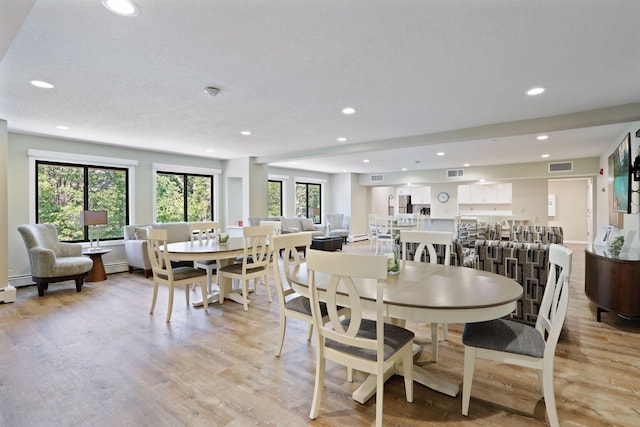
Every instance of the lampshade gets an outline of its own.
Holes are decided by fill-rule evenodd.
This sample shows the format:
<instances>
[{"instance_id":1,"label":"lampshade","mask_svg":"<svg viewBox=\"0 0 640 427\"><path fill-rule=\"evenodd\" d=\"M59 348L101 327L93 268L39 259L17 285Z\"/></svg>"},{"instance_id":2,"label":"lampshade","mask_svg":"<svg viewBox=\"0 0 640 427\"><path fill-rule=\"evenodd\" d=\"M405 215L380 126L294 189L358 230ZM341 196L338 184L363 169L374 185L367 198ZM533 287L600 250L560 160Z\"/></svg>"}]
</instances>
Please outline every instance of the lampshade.
<instances>
[{"instance_id":1,"label":"lampshade","mask_svg":"<svg viewBox=\"0 0 640 427\"><path fill-rule=\"evenodd\" d=\"M107 211L103 210L95 211L86 210L81 212L80 218L80 222L82 226L98 225L102 225L107 224Z\"/></svg>"}]
</instances>

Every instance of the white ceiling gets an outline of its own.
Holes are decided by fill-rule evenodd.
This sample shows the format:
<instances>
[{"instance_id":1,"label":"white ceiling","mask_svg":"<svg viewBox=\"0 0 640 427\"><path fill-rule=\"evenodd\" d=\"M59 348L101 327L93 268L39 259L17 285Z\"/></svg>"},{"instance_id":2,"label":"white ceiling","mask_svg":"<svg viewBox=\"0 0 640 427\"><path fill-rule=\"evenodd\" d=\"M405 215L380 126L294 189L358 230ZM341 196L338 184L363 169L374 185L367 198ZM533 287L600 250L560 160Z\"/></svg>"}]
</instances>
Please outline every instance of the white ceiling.
<instances>
[{"instance_id":1,"label":"white ceiling","mask_svg":"<svg viewBox=\"0 0 640 427\"><path fill-rule=\"evenodd\" d=\"M552 160L598 156L640 117L640 0L482 0L206 0L178 1L136 0L140 14L129 18L112 14L97 0L38 0L28 11L29 0L2 0L0 43L0 117L7 120L10 131L44 135L222 159L252 156L274 165L330 172L391 172L406 167L410 170L542 161L540 154L549 153ZM28 82L33 79L49 81L57 87L48 90L33 88ZM528 97L525 92L536 85L548 90L538 97ZM207 85L222 89L216 98L203 93ZM355 106L357 113L348 117L340 112L344 106ZM551 137L542 143L534 137L543 132ZM252 136L240 136L241 130L251 130ZM349 141L336 142L341 135Z\"/></svg>"}]
</instances>

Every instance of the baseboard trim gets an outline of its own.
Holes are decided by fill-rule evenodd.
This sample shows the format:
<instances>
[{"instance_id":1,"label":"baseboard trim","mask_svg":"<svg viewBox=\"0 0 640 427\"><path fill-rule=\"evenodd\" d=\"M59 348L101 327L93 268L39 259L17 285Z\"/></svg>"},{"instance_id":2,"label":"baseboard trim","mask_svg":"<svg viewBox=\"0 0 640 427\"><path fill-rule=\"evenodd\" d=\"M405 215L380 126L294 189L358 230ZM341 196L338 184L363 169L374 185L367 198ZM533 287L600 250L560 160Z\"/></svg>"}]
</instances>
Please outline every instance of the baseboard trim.
<instances>
[{"instance_id":1,"label":"baseboard trim","mask_svg":"<svg viewBox=\"0 0 640 427\"><path fill-rule=\"evenodd\" d=\"M366 234L362 234L360 235L349 235L347 240L352 243L355 242L359 241L368 240L368 235Z\"/></svg>"},{"instance_id":2,"label":"baseboard trim","mask_svg":"<svg viewBox=\"0 0 640 427\"><path fill-rule=\"evenodd\" d=\"M9 284L16 288L20 287L31 286L35 284L32 279L30 275L21 275L9 277ZM108 274L126 272L128 271L128 264L124 263L105 264L105 272Z\"/></svg>"}]
</instances>

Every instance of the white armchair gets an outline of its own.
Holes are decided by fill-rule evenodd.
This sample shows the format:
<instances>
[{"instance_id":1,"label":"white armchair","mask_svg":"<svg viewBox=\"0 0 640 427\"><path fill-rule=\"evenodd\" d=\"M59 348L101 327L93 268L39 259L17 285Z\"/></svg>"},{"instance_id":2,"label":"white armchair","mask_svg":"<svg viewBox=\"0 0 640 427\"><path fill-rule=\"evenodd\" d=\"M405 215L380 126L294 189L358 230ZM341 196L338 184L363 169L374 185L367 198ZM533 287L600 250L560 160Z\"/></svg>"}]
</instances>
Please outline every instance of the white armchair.
<instances>
[{"instance_id":1,"label":"white armchair","mask_svg":"<svg viewBox=\"0 0 640 427\"><path fill-rule=\"evenodd\" d=\"M49 283L52 283L75 280L77 293L81 291L84 279L93 266L93 261L89 258L82 255L82 248L81 244L60 242L58 238L57 227L53 224L27 224L18 226L18 230L24 240L29 257L32 277L37 286L39 296L43 296L48 287Z\"/></svg>"}]
</instances>

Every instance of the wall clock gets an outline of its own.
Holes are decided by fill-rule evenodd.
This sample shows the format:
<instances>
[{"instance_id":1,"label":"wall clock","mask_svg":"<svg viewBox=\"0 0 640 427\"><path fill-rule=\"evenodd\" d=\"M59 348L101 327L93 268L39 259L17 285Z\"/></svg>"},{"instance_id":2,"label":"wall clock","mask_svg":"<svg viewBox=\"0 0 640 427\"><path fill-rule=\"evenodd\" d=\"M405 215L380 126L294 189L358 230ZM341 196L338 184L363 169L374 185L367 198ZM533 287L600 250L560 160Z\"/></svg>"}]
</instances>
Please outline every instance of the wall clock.
<instances>
[{"instance_id":1,"label":"wall clock","mask_svg":"<svg viewBox=\"0 0 640 427\"><path fill-rule=\"evenodd\" d=\"M441 203L445 203L449 200L449 196L447 192L440 192L438 195L438 199Z\"/></svg>"}]
</instances>

